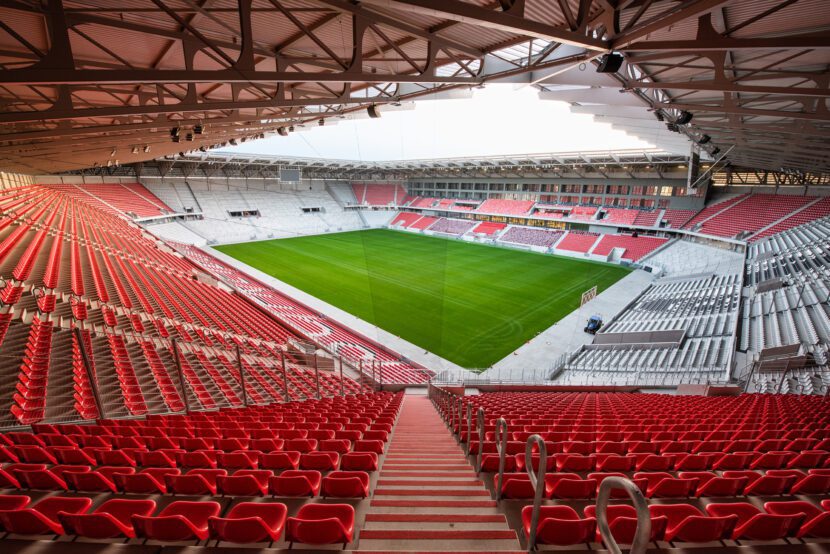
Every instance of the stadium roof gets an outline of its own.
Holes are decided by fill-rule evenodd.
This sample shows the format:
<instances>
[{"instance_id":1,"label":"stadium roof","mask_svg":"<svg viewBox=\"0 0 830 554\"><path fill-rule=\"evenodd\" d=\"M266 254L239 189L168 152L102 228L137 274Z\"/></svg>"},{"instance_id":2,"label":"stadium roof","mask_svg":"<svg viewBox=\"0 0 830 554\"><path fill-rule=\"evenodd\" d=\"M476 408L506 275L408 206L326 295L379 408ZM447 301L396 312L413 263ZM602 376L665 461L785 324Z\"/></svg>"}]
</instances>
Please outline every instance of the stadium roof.
<instances>
[{"instance_id":1,"label":"stadium roof","mask_svg":"<svg viewBox=\"0 0 830 554\"><path fill-rule=\"evenodd\" d=\"M544 97L572 102L575 111L593 114L631 132L653 131L684 116L693 119L676 129L742 166L809 171L830 169L829 81L830 13L824 0L362 0L124 0L115 9L109 0L0 0L0 168L37 174L128 163L274 132L288 126L433 94L451 95L486 82L529 83L542 89ZM626 59L618 73L596 73L597 58L611 51L622 53Z\"/></svg>"},{"instance_id":2,"label":"stadium roof","mask_svg":"<svg viewBox=\"0 0 830 554\"><path fill-rule=\"evenodd\" d=\"M278 178L280 169L300 169L304 178L387 180L423 178L531 178L535 177L556 178L607 178L658 177L685 178L689 157L653 149L631 150L575 152L412 160L382 161L371 161L313 158L214 151L176 156L109 169L84 170L78 173L91 174L192 177L209 176Z\"/></svg>"}]
</instances>

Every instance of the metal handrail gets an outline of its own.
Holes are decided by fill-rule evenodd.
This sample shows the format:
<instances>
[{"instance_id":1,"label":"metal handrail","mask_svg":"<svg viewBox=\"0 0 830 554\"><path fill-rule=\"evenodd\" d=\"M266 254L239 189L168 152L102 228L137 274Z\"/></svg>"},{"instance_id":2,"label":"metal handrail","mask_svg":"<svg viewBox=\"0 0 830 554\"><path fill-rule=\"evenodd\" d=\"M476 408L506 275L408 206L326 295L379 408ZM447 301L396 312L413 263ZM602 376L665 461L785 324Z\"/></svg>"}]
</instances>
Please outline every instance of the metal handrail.
<instances>
[{"instance_id":1,"label":"metal handrail","mask_svg":"<svg viewBox=\"0 0 830 554\"><path fill-rule=\"evenodd\" d=\"M470 455L471 447L472 420L472 403L467 403L466 418L466 434L465 455L468 456Z\"/></svg>"},{"instance_id":2,"label":"metal handrail","mask_svg":"<svg viewBox=\"0 0 830 554\"><path fill-rule=\"evenodd\" d=\"M535 434L528 437L525 452L525 458L526 470L529 476L531 484L534 490L534 498L527 547L528 552L534 551L536 547L536 536L540 515L540 511L544 490L544 479L546 470L547 458L546 446L543 438L539 434ZM539 468L534 472L532 460L534 445L539 449Z\"/></svg>"},{"instance_id":3,"label":"metal handrail","mask_svg":"<svg viewBox=\"0 0 830 554\"><path fill-rule=\"evenodd\" d=\"M496 499L500 501L503 483L506 458L508 427L507 421L501 416L496 422L495 429L495 438L496 448L499 455L499 460L498 477L496 485Z\"/></svg>"},{"instance_id":4,"label":"metal handrail","mask_svg":"<svg viewBox=\"0 0 830 554\"><path fill-rule=\"evenodd\" d=\"M611 476L603 479L600 485L596 505L597 524L603 542L611 554L621 554L622 552L611 531L607 516L607 509L612 490L617 489L625 490L633 502L637 515L637 525L633 542L629 554L641 554L645 553L650 541L651 533L651 520L647 502L640 488L629 479L618 476Z\"/></svg>"},{"instance_id":5,"label":"metal handrail","mask_svg":"<svg viewBox=\"0 0 830 554\"><path fill-rule=\"evenodd\" d=\"M458 396L456 405L457 407L457 413L456 422L453 429L455 434L457 434L460 441L461 437L461 430L463 419L463 411L464 401L462 396Z\"/></svg>"},{"instance_id":6,"label":"metal handrail","mask_svg":"<svg viewBox=\"0 0 830 554\"><path fill-rule=\"evenodd\" d=\"M484 408L480 407L477 412L478 434L479 441L476 459L476 469L477 473L481 473L482 463L482 457L485 434L484 430L485 412Z\"/></svg>"}]
</instances>

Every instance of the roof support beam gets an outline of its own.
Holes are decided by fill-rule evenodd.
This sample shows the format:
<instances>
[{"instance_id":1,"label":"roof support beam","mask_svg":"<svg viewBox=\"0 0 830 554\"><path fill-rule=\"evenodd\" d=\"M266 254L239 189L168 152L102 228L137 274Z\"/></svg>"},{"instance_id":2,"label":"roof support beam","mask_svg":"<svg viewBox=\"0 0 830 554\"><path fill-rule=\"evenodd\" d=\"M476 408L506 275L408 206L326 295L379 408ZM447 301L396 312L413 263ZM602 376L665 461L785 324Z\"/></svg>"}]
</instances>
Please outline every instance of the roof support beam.
<instances>
[{"instance_id":1,"label":"roof support beam","mask_svg":"<svg viewBox=\"0 0 830 554\"><path fill-rule=\"evenodd\" d=\"M779 118L785 119L789 118L798 119L824 121L830 121L830 113L803 112L793 111L782 111L723 106L677 103L655 103L652 107L663 109L673 109L686 110L692 112L712 112L716 113Z\"/></svg>"},{"instance_id":2,"label":"roof support beam","mask_svg":"<svg viewBox=\"0 0 830 554\"><path fill-rule=\"evenodd\" d=\"M510 33L516 33L530 37L572 45L596 51L606 51L610 48L607 42L581 33L531 20L521 15L515 15L511 11L495 11L457 0L409 0L405 1L395 0L363 0L362 4L368 4L380 6L403 12L412 12L498 30Z\"/></svg>"},{"instance_id":3,"label":"roof support beam","mask_svg":"<svg viewBox=\"0 0 830 554\"><path fill-rule=\"evenodd\" d=\"M0 83L17 85L38 84L85 84L130 83L134 84L155 83L248 83L261 82L265 84L277 82L289 83L326 82L378 83L382 82L413 83L474 84L478 81L471 77L446 77L434 75L412 74L402 75L354 72L307 72L242 70L232 69L208 70L165 70L143 69L117 70L90 70L82 69L46 70L33 68L0 71Z\"/></svg>"},{"instance_id":4,"label":"roof support beam","mask_svg":"<svg viewBox=\"0 0 830 554\"><path fill-rule=\"evenodd\" d=\"M826 33L822 34L799 35L768 38L732 38L726 37L697 40L657 41L636 42L625 47L625 52L650 52L650 58L655 58L654 53L661 53L668 57L683 54L710 51L733 50L796 49L808 49L823 50L830 49L830 36ZM636 55L631 59L637 61Z\"/></svg>"},{"instance_id":5,"label":"roof support beam","mask_svg":"<svg viewBox=\"0 0 830 554\"><path fill-rule=\"evenodd\" d=\"M747 94L765 94L812 97L830 97L830 88L790 87L758 86L739 85L727 80L722 81L697 81L675 82L651 82L629 81L625 90L636 89L659 89L701 91L728 92Z\"/></svg>"},{"instance_id":6,"label":"roof support beam","mask_svg":"<svg viewBox=\"0 0 830 554\"><path fill-rule=\"evenodd\" d=\"M686 0L675 7L653 17L648 21L613 38L610 42L610 48L615 50L627 48L629 44L650 34L665 29L682 21L705 14L729 2L731 0Z\"/></svg>"}]
</instances>

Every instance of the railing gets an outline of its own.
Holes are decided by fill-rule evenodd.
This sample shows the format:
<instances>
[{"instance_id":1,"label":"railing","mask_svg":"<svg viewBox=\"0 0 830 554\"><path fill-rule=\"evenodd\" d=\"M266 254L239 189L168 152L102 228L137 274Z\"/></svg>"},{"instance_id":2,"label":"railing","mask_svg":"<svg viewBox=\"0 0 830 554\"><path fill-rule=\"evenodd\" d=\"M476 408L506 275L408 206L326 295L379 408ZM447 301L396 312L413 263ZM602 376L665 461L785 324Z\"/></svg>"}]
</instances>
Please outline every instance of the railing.
<instances>
[{"instance_id":1,"label":"railing","mask_svg":"<svg viewBox=\"0 0 830 554\"><path fill-rule=\"evenodd\" d=\"M618 489L625 490L633 502L637 515L637 525L634 539L630 550L630 554L645 554L651 537L651 521L647 502L640 488L627 478L613 476L604 478L599 488L596 506L597 524L603 543L611 554L621 554L621 550L611 532L607 517L607 510L612 491ZM525 450L525 466L534 492L530 526L527 538L527 548L529 552L535 551L542 503L544 495L548 456L544 439L539 434L533 434L527 440ZM466 444L465 451L469 456L473 430L473 404L431 383L428 388L428 396L449 428L464 441L463 425L466 418ZM506 462L509 426L505 418L501 417L496 420L494 437L499 458L498 471L493 483L497 500L501 500ZM481 473L486 433L485 428L486 414L484 408L478 407L477 414L478 448L476 453L475 468L477 473ZM535 452L538 458L538 464L534 459Z\"/></svg>"},{"instance_id":2,"label":"railing","mask_svg":"<svg viewBox=\"0 0 830 554\"><path fill-rule=\"evenodd\" d=\"M621 489L626 491L633 502L637 515L637 526L629 554L641 554L645 553L651 538L651 520L647 502L640 488L629 479L617 476L610 476L602 480L599 489L596 506L597 524L602 540L609 552L613 554L621 554L621 550L611 531L607 516L607 509L612 490Z\"/></svg>"},{"instance_id":3,"label":"railing","mask_svg":"<svg viewBox=\"0 0 830 554\"><path fill-rule=\"evenodd\" d=\"M545 486L545 477L547 461L547 454L544 440L538 433L530 436L527 440L525 451L525 457L526 469L532 486L534 490L534 497L532 506L531 521L530 527L527 538L527 550L530 552L536 550L536 537L539 524L540 512ZM539 451L539 466L534 471L533 464L533 455L534 447Z\"/></svg>"},{"instance_id":4,"label":"railing","mask_svg":"<svg viewBox=\"0 0 830 554\"><path fill-rule=\"evenodd\" d=\"M477 413L478 435L478 447L476 459L476 472L480 473L482 469L483 452L485 439L485 412L484 408L480 407ZM470 440L468 436L468 441Z\"/></svg>"},{"instance_id":5,"label":"railing","mask_svg":"<svg viewBox=\"0 0 830 554\"><path fill-rule=\"evenodd\" d=\"M246 354L231 334L213 332L215 340L211 345L195 337L199 330L196 326L183 327L182 333L193 335L193 341L164 338L111 325L93 326L80 322L70 329L51 327L51 348L42 371L49 375L48 383L28 395L20 395L17 409L0 417L0 429L10 429L38 423L82 423L104 418L115 419L193 412L345 395L356 389L343 373L343 364L336 359L311 354L266 341L245 342ZM19 319L12 319L4 346L8 353L0 353L0 363L17 368L32 337L32 325ZM114 310L115 316L126 316L129 312Z\"/></svg>"},{"instance_id":6,"label":"railing","mask_svg":"<svg viewBox=\"0 0 830 554\"><path fill-rule=\"evenodd\" d=\"M611 386L665 388L685 384L712 385L726 384L731 381L723 378L723 367L684 368L673 371L658 371L651 367L643 367L628 368L624 371L613 371L611 367L606 371L565 369L555 373L548 369L491 369L479 375L467 370L443 370L430 380L435 385L453 385L469 387L496 385L524 385Z\"/></svg>"},{"instance_id":7,"label":"railing","mask_svg":"<svg viewBox=\"0 0 830 554\"><path fill-rule=\"evenodd\" d=\"M504 477L506 458L508 427L507 421L502 416L496 422L495 435L496 448L499 456L499 460L497 482L495 483L496 499L500 501L504 482ZM479 450L483 450L483 444L479 444Z\"/></svg>"}]
</instances>

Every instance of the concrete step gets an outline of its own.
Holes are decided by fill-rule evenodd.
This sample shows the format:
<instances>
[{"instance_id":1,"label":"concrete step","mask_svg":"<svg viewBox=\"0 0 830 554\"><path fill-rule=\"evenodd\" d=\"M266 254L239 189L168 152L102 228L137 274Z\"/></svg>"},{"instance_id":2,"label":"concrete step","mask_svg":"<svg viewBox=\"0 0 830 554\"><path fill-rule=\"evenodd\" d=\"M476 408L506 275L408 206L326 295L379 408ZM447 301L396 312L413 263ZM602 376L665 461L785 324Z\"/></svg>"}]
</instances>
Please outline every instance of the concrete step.
<instances>
[{"instance_id":1,"label":"concrete step","mask_svg":"<svg viewBox=\"0 0 830 554\"><path fill-rule=\"evenodd\" d=\"M452 552L456 554L466 551L491 552L518 551L520 545L516 534L465 456L463 448L453 439L428 398L407 396L386 453L360 533L358 548L362 551L385 551Z\"/></svg>"},{"instance_id":2,"label":"concrete step","mask_svg":"<svg viewBox=\"0 0 830 554\"><path fill-rule=\"evenodd\" d=\"M370 503L370 507L376 506L387 507L422 507L443 508L447 507L458 508L495 507L497 506L496 500L481 500L451 499L431 500L409 499L402 500L392 499L372 499Z\"/></svg>"},{"instance_id":3,"label":"concrete step","mask_svg":"<svg viewBox=\"0 0 830 554\"><path fill-rule=\"evenodd\" d=\"M438 552L455 552L459 550L474 550L480 552L490 552L515 551L517 542L515 534L511 537L501 535L490 538L485 535L460 535L456 538L437 537L433 538L416 538L421 532L414 532L412 536L407 536L405 532L375 531L370 531L370 536L360 538L360 549L379 550L387 549L396 551L407 550ZM442 532L439 531L429 531L431 536ZM384 533L377 535L373 533Z\"/></svg>"},{"instance_id":4,"label":"concrete step","mask_svg":"<svg viewBox=\"0 0 830 554\"><path fill-rule=\"evenodd\" d=\"M461 478L468 477L476 477L475 472L469 468L465 470L445 471L412 471L396 470L386 471L381 468L380 477L403 477L439 479L447 477Z\"/></svg>"},{"instance_id":5,"label":"concrete step","mask_svg":"<svg viewBox=\"0 0 830 554\"><path fill-rule=\"evenodd\" d=\"M486 490L482 488L478 489L462 489L458 488L450 489L439 489L431 488L427 489L422 487L414 489L408 488L384 488L378 487L375 491L375 496L411 496L437 498L462 497L490 497L490 493Z\"/></svg>"},{"instance_id":6,"label":"concrete step","mask_svg":"<svg viewBox=\"0 0 830 554\"><path fill-rule=\"evenodd\" d=\"M479 488L483 486L483 482L478 480L455 480L443 479L439 482L435 482L430 478L415 478L407 479L399 478L397 479L379 479L376 485L377 488L386 487L421 487L428 485L435 488L442 487L454 488L463 487L475 487Z\"/></svg>"},{"instance_id":7,"label":"concrete step","mask_svg":"<svg viewBox=\"0 0 830 554\"><path fill-rule=\"evenodd\" d=\"M501 513L485 515L472 515L463 513L451 512L446 513L414 514L399 513L401 514L367 514L366 521L375 523L384 522L432 522L439 523L443 522L450 523L499 523L506 522L506 517Z\"/></svg>"}]
</instances>

